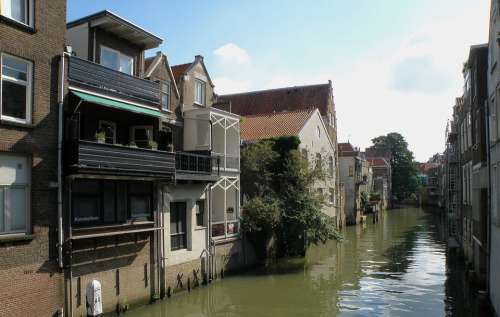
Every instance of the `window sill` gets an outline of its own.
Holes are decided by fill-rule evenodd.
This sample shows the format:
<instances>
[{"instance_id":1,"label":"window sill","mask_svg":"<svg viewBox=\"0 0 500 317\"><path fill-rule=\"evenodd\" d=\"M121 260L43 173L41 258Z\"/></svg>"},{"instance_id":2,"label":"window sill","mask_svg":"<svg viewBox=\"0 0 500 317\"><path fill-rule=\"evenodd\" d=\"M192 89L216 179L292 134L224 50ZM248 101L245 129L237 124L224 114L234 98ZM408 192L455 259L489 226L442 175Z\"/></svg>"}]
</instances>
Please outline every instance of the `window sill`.
<instances>
[{"instance_id":1,"label":"window sill","mask_svg":"<svg viewBox=\"0 0 500 317\"><path fill-rule=\"evenodd\" d=\"M153 221L139 221L135 222L131 222L122 224L106 225L98 226L100 225L94 225L86 227L73 227L73 232L89 232L97 230L108 230L117 229L132 228L140 226L151 226L155 224L155 222Z\"/></svg>"},{"instance_id":2,"label":"window sill","mask_svg":"<svg viewBox=\"0 0 500 317\"><path fill-rule=\"evenodd\" d=\"M14 20L2 15L0 15L0 22L2 22L9 25L14 27L20 30L28 33L33 34L37 32L35 28Z\"/></svg>"},{"instance_id":3,"label":"window sill","mask_svg":"<svg viewBox=\"0 0 500 317\"><path fill-rule=\"evenodd\" d=\"M0 119L0 125L1 125L24 128L29 129L33 129L35 126L33 124L29 123L22 123L8 120L4 119Z\"/></svg>"},{"instance_id":4,"label":"window sill","mask_svg":"<svg viewBox=\"0 0 500 317\"><path fill-rule=\"evenodd\" d=\"M25 241L29 241L34 239L34 235L21 233L22 234L12 234L0 235L0 243L5 242Z\"/></svg>"},{"instance_id":5,"label":"window sill","mask_svg":"<svg viewBox=\"0 0 500 317\"><path fill-rule=\"evenodd\" d=\"M197 231L205 230L208 228L205 226L196 226L194 230Z\"/></svg>"},{"instance_id":6,"label":"window sill","mask_svg":"<svg viewBox=\"0 0 500 317\"><path fill-rule=\"evenodd\" d=\"M200 107L205 107L205 105L203 104L197 103L199 102L194 102L193 105Z\"/></svg>"}]
</instances>

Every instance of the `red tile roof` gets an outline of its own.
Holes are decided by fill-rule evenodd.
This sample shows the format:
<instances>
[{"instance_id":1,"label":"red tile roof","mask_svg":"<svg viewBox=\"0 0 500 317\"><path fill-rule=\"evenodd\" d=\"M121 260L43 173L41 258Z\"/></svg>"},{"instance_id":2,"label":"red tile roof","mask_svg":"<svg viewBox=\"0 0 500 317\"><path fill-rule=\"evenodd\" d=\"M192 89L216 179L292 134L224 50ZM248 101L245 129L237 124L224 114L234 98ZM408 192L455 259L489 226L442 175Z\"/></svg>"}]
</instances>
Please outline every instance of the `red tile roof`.
<instances>
[{"instance_id":1,"label":"red tile roof","mask_svg":"<svg viewBox=\"0 0 500 317\"><path fill-rule=\"evenodd\" d=\"M338 143L338 146L339 156L354 156L358 155L358 150L353 147L350 143Z\"/></svg>"},{"instance_id":2,"label":"red tile roof","mask_svg":"<svg viewBox=\"0 0 500 317\"><path fill-rule=\"evenodd\" d=\"M324 84L288 87L266 90L223 95L218 96L218 102L231 102L231 112L244 116L261 114L284 111L294 111L304 109L319 108L321 115L326 115L329 111L328 107L331 96L331 82Z\"/></svg>"},{"instance_id":3,"label":"red tile roof","mask_svg":"<svg viewBox=\"0 0 500 317\"><path fill-rule=\"evenodd\" d=\"M241 133L241 139L244 141L250 141L268 139L276 137L297 135L315 111L315 109L311 109L307 110L303 110L282 112L243 117L240 125Z\"/></svg>"},{"instance_id":4,"label":"red tile roof","mask_svg":"<svg viewBox=\"0 0 500 317\"><path fill-rule=\"evenodd\" d=\"M369 162L370 166L375 167L388 167L388 162L383 158L368 158L367 161Z\"/></svg>"},{"instance_id":5,"label":"red tile roof","mask_svg":"<svg viewBox=\"0 0 500 317\"><path fill-rule=\"evenodd\" d=\"M182 76L192 64L193 63L187 63L183 64L171 66L171 69L175 80L177 84L178 84Z\"/></svg>"}]
</instances>

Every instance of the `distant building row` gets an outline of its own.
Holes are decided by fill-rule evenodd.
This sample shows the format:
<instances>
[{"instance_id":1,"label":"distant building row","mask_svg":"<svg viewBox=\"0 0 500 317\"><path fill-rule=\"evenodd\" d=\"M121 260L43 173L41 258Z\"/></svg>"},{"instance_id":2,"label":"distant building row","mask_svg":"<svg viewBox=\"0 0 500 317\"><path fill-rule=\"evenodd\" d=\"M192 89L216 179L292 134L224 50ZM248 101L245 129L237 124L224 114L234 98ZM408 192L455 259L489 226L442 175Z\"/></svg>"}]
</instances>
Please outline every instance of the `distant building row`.
<instances>
[{"instance_id":1,"label":"distant building row","mask_svg":"<svg viewBox=\"0 0 500 317\"><path fill-rule=\"evenodd\" d=\"M500 23L500 1L491 0L489 43L471 46L469 56L463 67L464 85L464 94L456 99L453 109L453 116L446 129L446 149L440 160L440 168L435 173L436 196L441 198L439 204L445 208L450 236L455 238L472 268L476 278L488 293L496 314L500 316L500 138L500 49L499 45Z\"/></svg>"}]
</instances>

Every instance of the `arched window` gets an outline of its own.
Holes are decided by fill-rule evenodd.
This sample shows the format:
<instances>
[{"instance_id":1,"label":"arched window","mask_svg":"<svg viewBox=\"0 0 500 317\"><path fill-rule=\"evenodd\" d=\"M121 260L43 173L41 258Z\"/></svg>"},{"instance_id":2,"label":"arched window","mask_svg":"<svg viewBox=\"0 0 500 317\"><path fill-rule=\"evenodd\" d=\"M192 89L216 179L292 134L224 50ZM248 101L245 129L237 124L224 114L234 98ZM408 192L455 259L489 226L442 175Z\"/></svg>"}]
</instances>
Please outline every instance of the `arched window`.
<instances>
[{"instance_id":1,"label":"arched window","mask_svg":"<svg viewBox=\"0 0 500 317\"><path fill-rule=\"evenodd\" d=\"M322 157L320 153L317 153L316 156L316 168L322 168Z\"/></svg>"}]
</instances>

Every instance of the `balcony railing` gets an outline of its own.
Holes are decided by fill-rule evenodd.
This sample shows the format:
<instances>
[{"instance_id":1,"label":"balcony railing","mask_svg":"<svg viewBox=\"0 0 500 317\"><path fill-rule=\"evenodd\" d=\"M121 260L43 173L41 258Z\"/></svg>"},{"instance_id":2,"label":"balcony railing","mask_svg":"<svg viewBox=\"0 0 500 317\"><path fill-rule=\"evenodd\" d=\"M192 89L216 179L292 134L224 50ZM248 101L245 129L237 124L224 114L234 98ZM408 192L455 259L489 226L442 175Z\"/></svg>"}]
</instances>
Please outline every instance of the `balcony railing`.
<instances>
[{"instance_id":1,"label":"balcony railing","mask_svg":"<svg viewBox=\"0 0 500 317\"><path fill-rule=\"evenodd\" d=\"M82 173L95 173L113 175L147 176L161 178L172 178L175 172L175 161L174 154L170 152L138 148L80 140L70 143L67 150L68 155L67 159L69 167L75 172Z\"/></svg>"},{"instance_id":2,"label":"balcony railing","mask_svg":"<svg viewBox=\"0 0 500 317\"><path fill-rule=\"evenodd\" d=\"M220 160L220 169L223 170L230 170L239 171L240 169L240 157L238 156L234 156L222 154L218 153L213 154Z\"/></svg>"},{"instance_id":3,"label":"balcony railing","mask_svg":"<svg viewBox=\"0 0 500 317\"><path fill-rule=\"evenodd\" d=\"M198 174L204 174L208 175L216 173L218 174L219 166L220 168L220 159L217 157L213 157L209 155L202 155L193 153L181 152L175 152L175 158L176 172Z\"/></svg>"},{"instance_id":4,"label":"balcony railing","mask_svg":"<svg viewBox=\"0 0 500 317\"><path fill-rule=\"evenodd\" d=\"M69 57L68 77L70 84L75 85L89 87L114 96L128 99L154 106L158 106L160 90L158 83L129 75L103 66L92 62L75 57Z\"/></svg>"}]
</instances>

